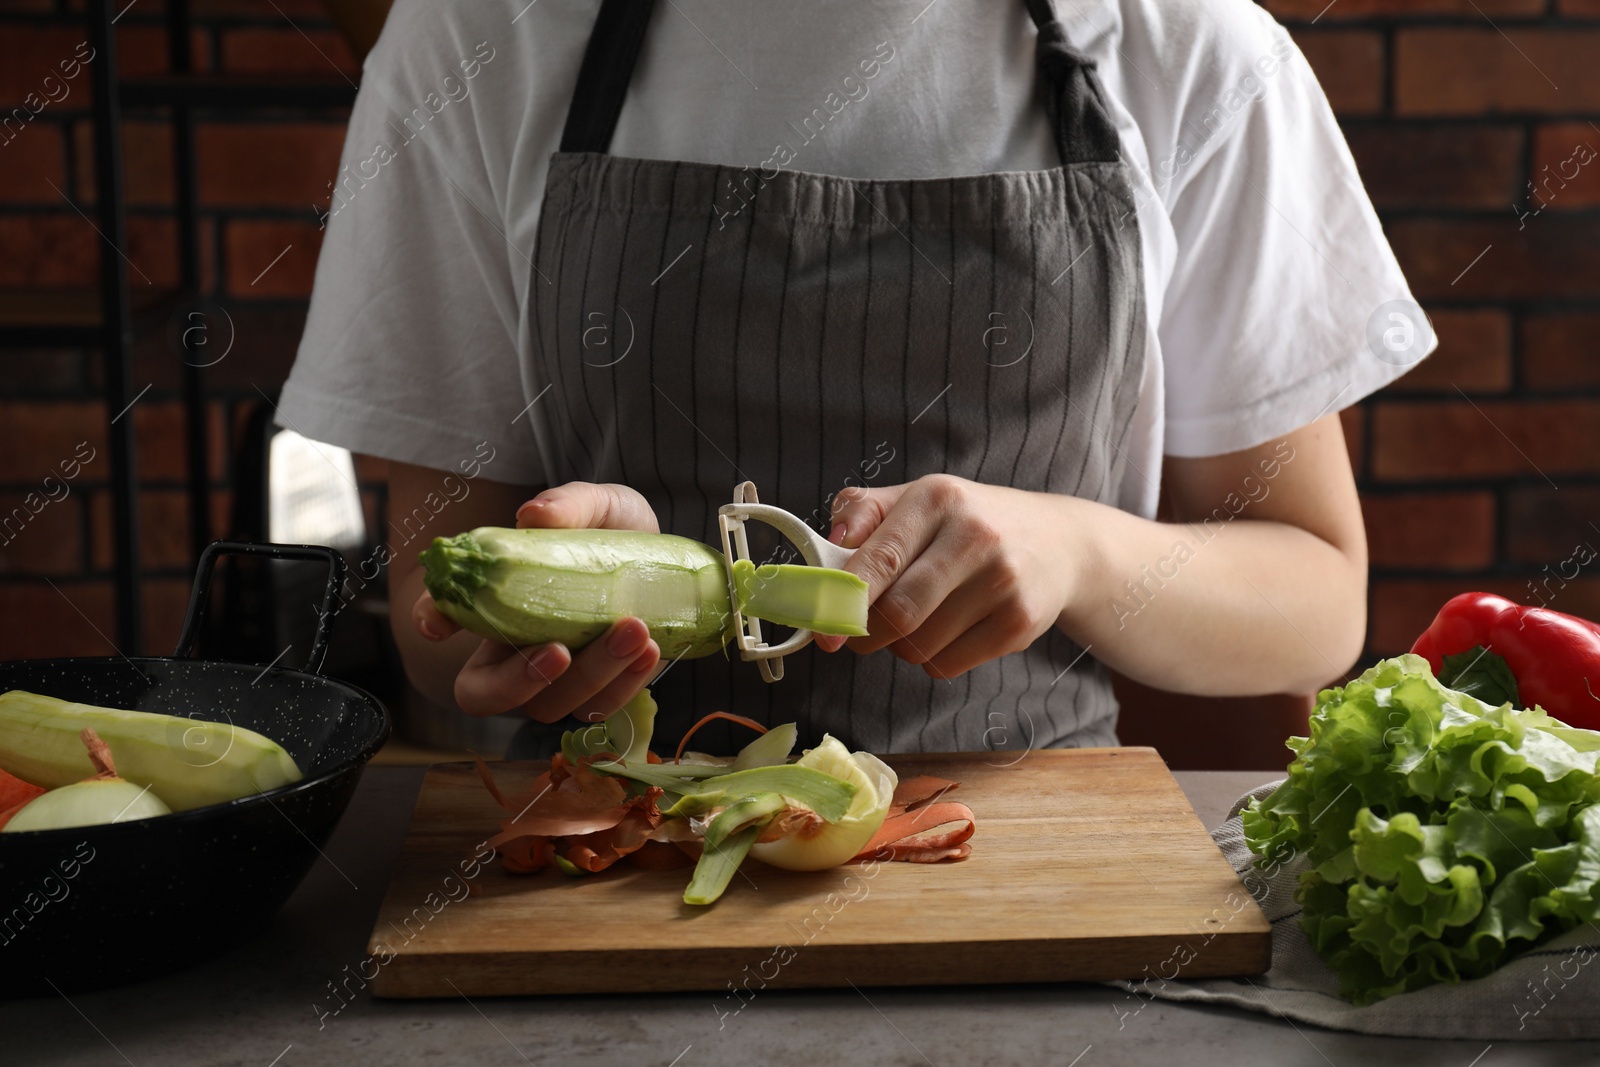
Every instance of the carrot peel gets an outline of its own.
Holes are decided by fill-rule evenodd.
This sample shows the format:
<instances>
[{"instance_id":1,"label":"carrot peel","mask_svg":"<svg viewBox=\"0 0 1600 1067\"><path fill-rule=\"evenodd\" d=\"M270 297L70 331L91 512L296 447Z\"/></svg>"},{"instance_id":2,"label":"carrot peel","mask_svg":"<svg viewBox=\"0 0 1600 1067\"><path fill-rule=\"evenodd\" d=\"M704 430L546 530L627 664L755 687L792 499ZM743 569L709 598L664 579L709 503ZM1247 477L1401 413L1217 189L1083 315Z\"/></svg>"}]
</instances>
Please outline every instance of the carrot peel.
<instances>
[{"instance_id":1,"label":"carrot peel","mask_svg":"<svg viewBox=\"0 0 1600 1067\"><path fill-rule=\"evenodd\" d=\"M858 862L868 859L925 863L965 859L970 853L969 839L976 830L975 815L966 805L941 799L960 784L929 776L920 776L901 783L897 788L889 812L880 828L851 862Z\"/></svg>"},{"instance_id":2,"label":"carrot peel","mask_svg":"<svg viewBox=\"0 0 1600 1067\"><path fill-rule=\"evenodd\" d=\"M766 726L750 718L723 711L716 711L708 714L690 727L681 740L674 758L674 763L681 763L681 759L689 740L698 730L712 721L723 720L743 725L762 734L768 733Z\"/></svg>"}]
</instances>

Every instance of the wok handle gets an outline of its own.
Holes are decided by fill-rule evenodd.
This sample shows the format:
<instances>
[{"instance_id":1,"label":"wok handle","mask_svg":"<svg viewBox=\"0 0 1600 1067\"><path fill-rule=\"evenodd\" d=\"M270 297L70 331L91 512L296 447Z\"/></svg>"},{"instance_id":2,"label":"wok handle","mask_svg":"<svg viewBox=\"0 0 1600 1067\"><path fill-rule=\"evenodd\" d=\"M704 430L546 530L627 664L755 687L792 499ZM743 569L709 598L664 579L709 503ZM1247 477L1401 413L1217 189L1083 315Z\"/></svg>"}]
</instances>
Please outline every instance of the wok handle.
<instances>
[{"instance_id":1,"label":"wok handle","mask_svg":"<svg viewBox=\"0 0 1600 1067\"><path fill-rule=\"evenodd\" d=\"M222 555L262 556L273 559L296 560L325 563L329 569L312 649L302 670L312 674L319 674L327 652L333 621L344 603L338 595L348 571L343 556L335 549L324 546L245 542L218 540L207 546L200 557L193 588L174 655L179 658L188 658L196 642L205 614L215 562Z\"/></svg>"}]
</instances>

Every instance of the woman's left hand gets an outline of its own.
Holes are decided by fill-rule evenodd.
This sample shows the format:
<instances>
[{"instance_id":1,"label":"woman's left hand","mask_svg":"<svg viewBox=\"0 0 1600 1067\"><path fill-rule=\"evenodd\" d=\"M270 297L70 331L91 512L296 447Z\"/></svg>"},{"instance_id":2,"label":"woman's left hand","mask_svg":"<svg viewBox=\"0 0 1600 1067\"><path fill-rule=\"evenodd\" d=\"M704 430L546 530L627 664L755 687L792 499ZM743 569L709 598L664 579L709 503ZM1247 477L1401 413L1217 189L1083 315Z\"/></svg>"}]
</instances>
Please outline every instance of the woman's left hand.
<instances>
[{"instance_id":1,"label":"woman's left hand","mask_svg":"<svg viewBox=\"0 0 1600 1067\"><path fill-rule=\"evenodd\" d=\"M895 487L846 489L835 497L829 541L856 550L846 568L869 583L869 635L849 638L817 636L818 646L832 652L844 645L861 654L887 647L900 659L921 665L930 676L951 678L994 658L1026 648L1064 615L1078 586L1074 528L1081 528L1084 500L979 483L940 473Z\"/></svg>"}]
</instances>

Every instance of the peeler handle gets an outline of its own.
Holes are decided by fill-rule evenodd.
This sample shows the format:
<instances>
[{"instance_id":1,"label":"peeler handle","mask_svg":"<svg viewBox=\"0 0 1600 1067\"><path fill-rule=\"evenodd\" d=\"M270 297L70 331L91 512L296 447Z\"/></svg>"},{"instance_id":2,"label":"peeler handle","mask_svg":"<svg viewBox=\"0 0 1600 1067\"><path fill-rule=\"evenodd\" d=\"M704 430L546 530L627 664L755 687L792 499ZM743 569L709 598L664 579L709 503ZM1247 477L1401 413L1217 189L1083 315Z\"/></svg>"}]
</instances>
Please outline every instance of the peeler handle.
<instances>
[{"instance_id":1,"label":"peeler handle","mask_svg":"<svg viewBox=\"0 0 1600 1067\"><path fill-rule=\"evenodd\" d=\"M725 505L721 512L746 521L753 519L771 526L790 540L800 551L808 565L838 569L843 568L854 552L829 542L798 517L789 512L771 505L751 503Z\"/></svg>"}]
</instances>

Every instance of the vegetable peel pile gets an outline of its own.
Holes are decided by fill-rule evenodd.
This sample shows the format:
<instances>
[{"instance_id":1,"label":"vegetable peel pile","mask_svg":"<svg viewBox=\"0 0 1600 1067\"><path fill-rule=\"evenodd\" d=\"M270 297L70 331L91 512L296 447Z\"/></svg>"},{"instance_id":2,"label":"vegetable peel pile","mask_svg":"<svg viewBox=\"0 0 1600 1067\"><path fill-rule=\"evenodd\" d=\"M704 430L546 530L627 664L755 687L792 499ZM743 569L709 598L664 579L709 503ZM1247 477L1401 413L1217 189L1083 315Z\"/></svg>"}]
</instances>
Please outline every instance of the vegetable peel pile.
<instances>
[{"instance_id":1,"label":"vegetable peel pile","mask_svg":"<svg viewBox=\"0 0 1600 1067\"><path fill-rule=\"evenodd\" d=\"M767 730L751 720L718 712L701 720L687 735L715 718L732 719L761 733L735 757L684 756L682 744L674 763L661 762L648 747L657 707L646 689L603 723L565 733L550 766L526 791L510 796L500 789L482 758L475 765L493 799L509 814L489 841L509 873L527 874L553 866L574 877L599 872L630 856L637 866L657 869L696 864L683 901L701 906L719 899L747 854L784 870L819 870L866 858L930 863L966 859L977 823L969 807L942 798L958 784L924 775L901 784L892 769L867 752L852 753L830 735L791 764L788 760L798 735L794 723Z\"/></svg>"},{"instance_id":2,"label":"vegetable peel pile","mask_svg":"<svg viewBox=\"0 0 1600 1067\"><path fill-rule=\"evenodd\" d=\"M529 873L555 864L591 873L605 869L621 857L642 848L663 818L655 802L664 792L658 787L645 787L643 792L630 798L621 780L597 773L592 767L594 756L574 765L558 752L553 759L551 769L538 777L525 795L507 798L497 787L481 759L477 760L481 776L498 804L516 814L502 823L502 832L489 839L489 845L501 853L503 867L514 873Z\"/></svg>"},{"instance_id":3,"label":"vegetable peel pile","mask_svg":"<svg viewBox=\"0 0 1600 1067\"><path fill-rule=\"evenodd\" d=\"M1409 654L1381 662L1352 682L1320 693L1308 736L1288 741L1295 754L1285 784L1241 813L1246 843L1265 862L1307 861L1297 892L1308 940L1339 977L1342 995L1361 1005L1437 983L1482 977L1511 958L1577 925L1600 918L1600 733L1572 728L1535 708L1495 707L1439 684L1423 657Z\"/></svg>"}]
</instances>

